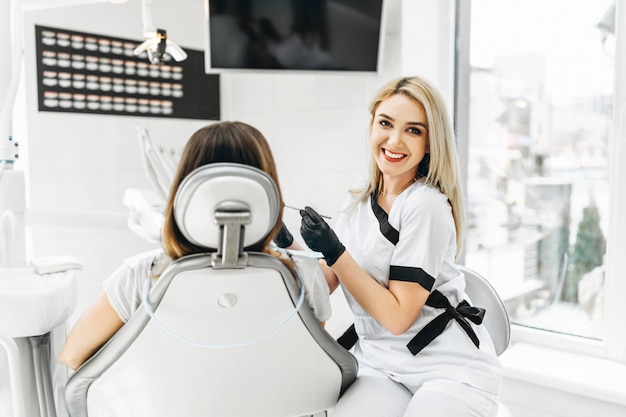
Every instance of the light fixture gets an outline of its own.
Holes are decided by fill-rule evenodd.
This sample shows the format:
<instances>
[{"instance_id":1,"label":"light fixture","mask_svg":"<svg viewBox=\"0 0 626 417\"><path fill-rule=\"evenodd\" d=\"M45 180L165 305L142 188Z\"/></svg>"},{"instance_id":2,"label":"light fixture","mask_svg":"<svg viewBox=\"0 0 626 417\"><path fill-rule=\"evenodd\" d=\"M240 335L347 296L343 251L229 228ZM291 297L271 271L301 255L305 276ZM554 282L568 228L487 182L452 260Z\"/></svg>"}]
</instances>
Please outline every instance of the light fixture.
<instances>
[{"instance_id":1,"label":"light fixture","mask_svg":"<svg viewBox=\"0 0 626 417\"><path fill-rule=\"evenodd\" d=\"M144 52L147 52L149 62L156 65L162 64L173 58L176 61L182 61L186 59L187 55L184 50L174 43L167 39L167 35L165 29L156 29L156 37L147 40L134 49L133 53L137 56Z\"/></svg>"},{"instance_id":2,"label":"light fixture","mask_svg":"<svg viewBox=\"0 0 626 417\"><path fill-rule=\"evenodd\" d=\"M173 42L167 39L166 29L155 29L152 20L152 0L142 0L142 10L143 28L144 36L150 38L134 49L133 53L137 56L141 54L145 51L151 64L160 65L168 61L173 58L177 62L185 60L187 56L183 49Z\"/></svg>"}]
</instances>

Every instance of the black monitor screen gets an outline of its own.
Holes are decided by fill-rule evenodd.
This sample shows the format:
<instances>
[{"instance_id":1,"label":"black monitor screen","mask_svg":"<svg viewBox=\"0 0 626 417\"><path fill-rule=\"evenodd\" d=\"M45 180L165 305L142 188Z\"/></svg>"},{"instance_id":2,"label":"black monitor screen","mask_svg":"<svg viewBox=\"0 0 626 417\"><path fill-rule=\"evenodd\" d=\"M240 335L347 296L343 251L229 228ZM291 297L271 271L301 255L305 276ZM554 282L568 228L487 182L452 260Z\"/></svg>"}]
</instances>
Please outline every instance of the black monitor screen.
<instances>
[{"instance_id":1,"label":"black monitor screen","mask_svg":"<svg viewBox=\"0 0 626 417\"><path fill-rule=\"evenodd\" d=\"M207 72L230 69L255 69L376 72L380 50L380 40L383 4L383 0L206 0L208 4L208 44L205 56Z\"/></svg>"}]
</instances>

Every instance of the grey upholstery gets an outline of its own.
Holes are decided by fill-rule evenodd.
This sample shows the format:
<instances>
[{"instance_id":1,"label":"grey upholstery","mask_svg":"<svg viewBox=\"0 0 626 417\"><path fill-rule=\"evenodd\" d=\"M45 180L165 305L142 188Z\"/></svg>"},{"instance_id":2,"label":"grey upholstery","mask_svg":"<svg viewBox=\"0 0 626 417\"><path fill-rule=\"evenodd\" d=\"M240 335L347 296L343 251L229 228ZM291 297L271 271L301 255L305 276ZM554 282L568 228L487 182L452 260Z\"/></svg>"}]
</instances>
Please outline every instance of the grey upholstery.
<instances>
[{"instance_id":1,"label":"grey upholstery","mask_svg":"<svg viewBox=\"0 0 626 417\"><path fill-rule=\"evenodd\" d=\"M193 233L198 224L213 229L217 239L206 233L194 233L194 239L208 247L215 243L217 251L187 256L173 262L153 284L148 301L158 319L169 331L161 326L141 307L110 341L71 376L65 388L67 407L71 417L125 416L140 417L203 416L236 417L293 417L313 414L333 407L341 394L356 379L357 365L355 358L338 344L320 325L306 304L293 316L300 294L299 283L288 268L275 257L261 253L244 252L243 246L254 243L267 234L277 219L278 197L264 173L249 167L232 164L213 164L193 172L181 187L175 205L177 221L184 218L183 233ZM202 214L222 224L218 227L205 221ZM216 198L215 189L227 190ZM234 243L238 246L234 249L223 247Z\"/></svg>"}]
</instances>

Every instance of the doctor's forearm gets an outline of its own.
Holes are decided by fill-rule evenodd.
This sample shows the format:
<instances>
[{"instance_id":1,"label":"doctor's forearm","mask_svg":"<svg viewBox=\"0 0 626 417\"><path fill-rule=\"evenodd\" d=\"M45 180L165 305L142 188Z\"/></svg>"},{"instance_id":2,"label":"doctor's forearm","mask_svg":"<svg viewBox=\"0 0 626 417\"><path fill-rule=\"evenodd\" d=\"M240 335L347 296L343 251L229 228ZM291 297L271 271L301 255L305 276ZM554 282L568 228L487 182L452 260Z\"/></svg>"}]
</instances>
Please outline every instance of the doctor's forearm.
<instances>
[{"instance_id":1,"label":"doctor's forearm","mask_svg":"<svg viewBox=\"0 0 626 417\"><path fill-rule=\"evenodd\" d=\"M347 250L345 251L331 267L341 283L361 306L367 312L389 330L393 334L402 334L414 323L423 305L422 300L418 301L414 295L404 291L393 292L381 285L359 266Z\"/></svg>"}]
</instances>

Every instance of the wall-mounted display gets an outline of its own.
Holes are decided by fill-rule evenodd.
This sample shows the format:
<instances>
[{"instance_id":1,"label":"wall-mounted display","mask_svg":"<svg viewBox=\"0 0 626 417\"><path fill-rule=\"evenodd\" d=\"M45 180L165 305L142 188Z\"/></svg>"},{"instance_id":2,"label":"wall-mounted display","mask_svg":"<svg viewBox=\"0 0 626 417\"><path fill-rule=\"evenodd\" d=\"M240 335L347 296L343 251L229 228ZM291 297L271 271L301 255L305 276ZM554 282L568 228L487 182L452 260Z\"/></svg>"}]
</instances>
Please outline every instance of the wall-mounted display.
<instances>
[{"instance_id":1,"label":"wall-mounted display","mask_svg":"<svg viewBox=\"0 0 626 417\"><path fill-rule=\"evenodd\" d=\"M35 26L36 42L39 111L68 112L155 117L220 120L219 74L206 74L204 70L204 52L184 48L189 57L183 62L171 61L162 65L155 65L148 62L146 52L136 57L133 52L141 41L118 38L49 27Z\"/></svg>"},{"instance_id":2,"label":"wall-mounted display","mask_svg":"<svg viewBox=\"0 0 626 417\"><path fill-rule=\"evenodd\" d=\"M298 1L276 0L252 0L242 1L204 0L207 10L205 21L206 44L205 49L206 73L216 73L230 71L302 71L376 74L379 70L382 53L383 26L385 9L384 0L314 0Z\"/></svg>"}]
</instances>

